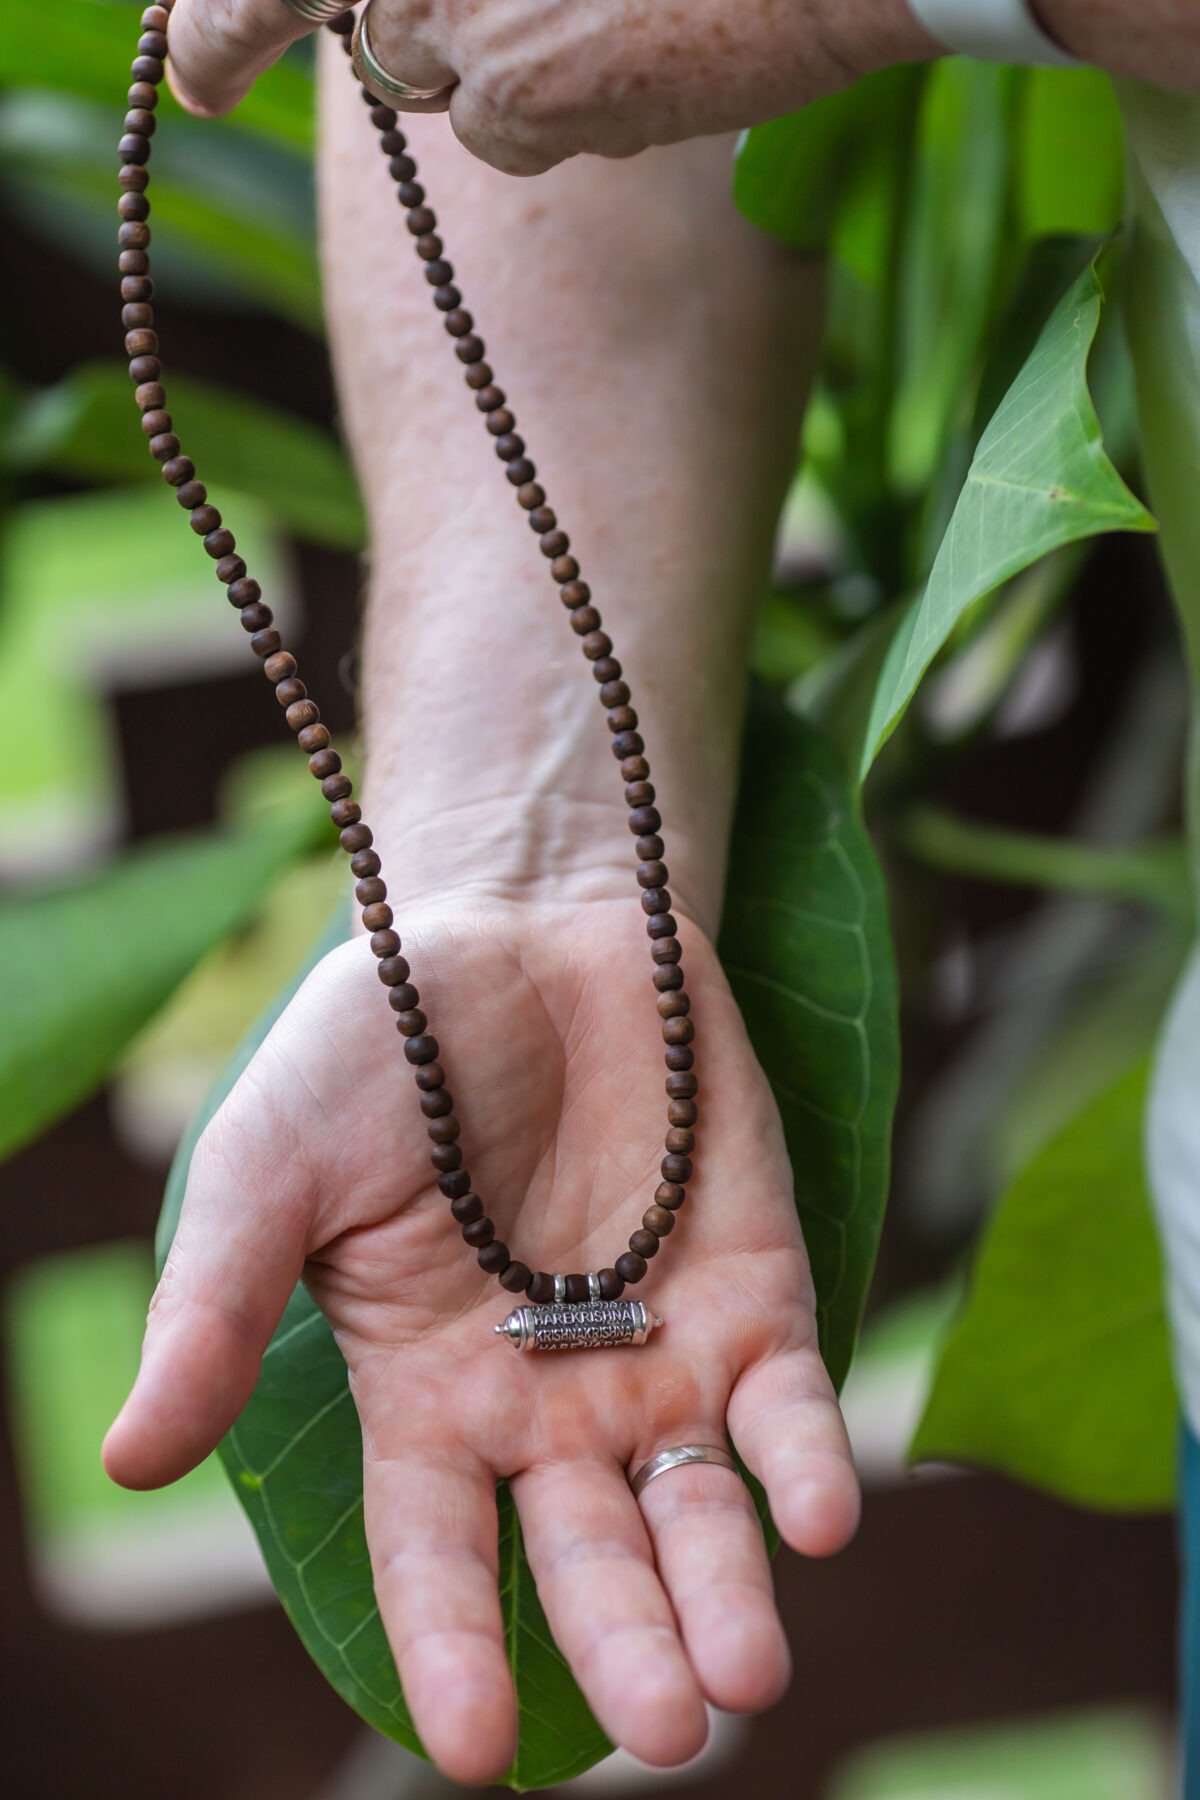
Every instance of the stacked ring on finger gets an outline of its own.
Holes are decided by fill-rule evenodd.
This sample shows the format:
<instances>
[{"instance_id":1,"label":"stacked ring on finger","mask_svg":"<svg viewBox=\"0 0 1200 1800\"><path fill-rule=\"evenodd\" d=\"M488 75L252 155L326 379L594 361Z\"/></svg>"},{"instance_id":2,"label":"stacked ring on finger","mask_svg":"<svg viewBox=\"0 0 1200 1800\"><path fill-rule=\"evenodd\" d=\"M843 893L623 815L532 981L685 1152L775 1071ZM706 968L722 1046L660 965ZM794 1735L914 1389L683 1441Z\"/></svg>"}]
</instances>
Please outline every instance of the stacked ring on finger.
<instances>
[{"instance_id":1,"label":"stacked ring on finger","mask_svg":"<svg viewBox=\"0 0 1200 1800\"><path fill-rule=\"evenodd\" d=\"M421 88L410 84L393 74L379 58L372 47L369 26L371 7L369 2L358 17L351 41L351 55L354 71L361 85L372 98L397 110L415 113L434 113L448 110L456 82L432 88Z\"/></svg>"}]
</instances>

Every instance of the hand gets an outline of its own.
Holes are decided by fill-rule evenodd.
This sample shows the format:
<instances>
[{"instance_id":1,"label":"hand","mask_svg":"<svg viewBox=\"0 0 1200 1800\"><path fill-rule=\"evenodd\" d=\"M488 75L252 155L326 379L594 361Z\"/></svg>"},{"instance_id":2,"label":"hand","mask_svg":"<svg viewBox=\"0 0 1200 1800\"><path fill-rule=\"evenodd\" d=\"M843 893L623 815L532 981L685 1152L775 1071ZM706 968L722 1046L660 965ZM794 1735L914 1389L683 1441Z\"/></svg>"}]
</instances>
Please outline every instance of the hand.
<instances>
[{"instance_id":1,"label":"hand","mask_svg":"<svg viewBox=\"0 0 1200 1800\"><path fill-rule=\"evenodd\" d=\"M460 141L481 159L510 174L535 174L581 152L627 157L653 145L742 128L792 110L876 67L932 55L937 47L901 0L764 0L731 13L728 0L483 0L375 0L371 16L371 43L385 66L413 86L435 88L455 83L449 118ZM241 98L259 73L310 28L280 0L177 0L170 28L172 82L182 102L198 113L224 113Z\"/></svg>"},{"instance_id":2,"label":"hand","mask_svg":"<svg viewBox=\"0 0 1200 1800\"><path fill-rule=\"evenodd\" d=\"M697 1174L675 1230L639 1290L666 1322L645 1349L520 1356L492 1334L513 1303L463 1245L430 1171L422 1116L367 944L359 938L325 958L288 1008L198 1144L175 1244L150 1312L140 1376L104 1447L109 1474L135 1489L174 1481L215 1446L250 1395L264 1348L301 1274L335 1328L363 1426L365 1513L379 1604L414 1721L429 1752L454 1781L497 1778L513 1758L516 1723L498 1599L496 1479L510 1482L542 1602L555 1637L606 1732L648 1762L678 1764L704 1743L704 1698L727 1710L760 1710L781 1696L790 1668L760 1530L746 1487L726 1470L706 1465L664 1473L634 1502L626 1475L662 1447L731 1438L764 1487L785 1542L810 1556L841 1548L855 1529L859 1497L844 1428L816 1343L812 1292L778 1114L711 946L681 920L698 1043ZM459 1107L468 1163L502 1237L530 1266L562 1271L611 1265L655 1188L665 1112L662 1053L641 912L633 898L570 903L454 900L404 918L406 945Z\"/></svg>"}]
</instances>

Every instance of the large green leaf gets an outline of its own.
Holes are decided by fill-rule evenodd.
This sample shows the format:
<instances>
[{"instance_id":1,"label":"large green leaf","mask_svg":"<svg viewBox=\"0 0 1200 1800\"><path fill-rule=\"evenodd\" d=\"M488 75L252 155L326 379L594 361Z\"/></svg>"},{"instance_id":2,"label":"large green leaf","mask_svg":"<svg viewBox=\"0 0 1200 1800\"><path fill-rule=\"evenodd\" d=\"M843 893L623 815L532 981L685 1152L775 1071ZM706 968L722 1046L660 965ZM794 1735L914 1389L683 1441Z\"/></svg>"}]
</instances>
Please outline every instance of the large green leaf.
<instances>
[{"instance_id":1,"label":"large green leaf","mask_svg":"<svg viewBox=\"0 0 1200 1800\"><path fill-rule=\"evenodd\" d=\"M309 810L232 834L205 833L139 847L93 878L0 901L0 1155L9 1154L96 1090L136 1031L151 1018L201 957L255 911L265 883L299 851L330 830L325 820Z\"/></svg>"},{"instance_id":2,"label":"large green leaf","mask_svg":"<svg viewBox=\"0 0 1200 1800\"><path fill-rule=\"evenodd\" d=\"M102 101L119 111L129 80L129 64L135 52L140 6L104 3L100 0L56 0L51 8L42 0L5 0L3 32L0 36L0 87L42 87ZM277 143L306 152L313 142L312 80L301 59L292 55L260 77L235 114L238 126ZM164 110L183 116L164 84L160 103Z\"/></svg>"},{"instance_id":3,"label":"large green leaf","mask_svg":"<svg viewBox=\"0 0 1200 1800\"><path fill-rule=\"evenodd\" d=\"M1142 1152L1146 1076L1139 1068L1094 1102L1036 1156L1004 1198L984 1237L964 1311L948 1336L911 1453L917 1458L957 1461L994 1468L1076 1502L1113 1509L1167 1508L1174 1496L1178 1411L1170 1364L1161 1257L1145 1186Z\"/></svg>"},{"instance_id":4,"label":"large green leaf","mask_svg":"<svg viewBox=\"0 0 1200 1800\"><path fill-rule=\"evenodd\" d=\"M971 605L1054 549L1109 530L1153 530L1151 517L1126 487L1103 451L1100 427L1087 387L1088 356L1099 325L1104 297L1096 267L1092 262L1063 297L981 439L927 584L905 611L885 656L866 731L859 767L863 778L905 711L923 675Z\"/></svg>"},{"instance_id":5,"label":"large green leaf","mask_svg":"<svg viewBox=\"0 0 1200 1800\"><path fill-rule=\"evenodd\" d=\"M881 1223L897 1067L894 980L879 871L832 757L811 727L779 710L758 715L750 731L723 949L756 1045L779 1097L797 1172L797 1195L818 1282L824 1351L838 1380L848 1365ZM343 1361L329 1329L304 1290L297 1289L267 1354L256 1390L220 1454L260 1541L273 1581L306 1649L337 1691L375 1728L419 1750L380 1623L363 1529L361 1436ZM509 1779L519 1789L564 1782L606 1754L608 1746L552 1642L525 1559L511 1503L501 1491L502 1602L521 1720L519 1752ZM170 1249L195 1141L303 977L260 1021L194 1122L171 1171L159 1232L160 1261ZM344 937L349 921L339 914L313 952L309 967Z\"/></svg>"},{"instance_id":6,"label":"large green leaf","mask_svg":"<svg viewBox=\"0 0 1200 1800\"><path fill-rule=\"evenodd\" d=\"M209 383L174 376L171 381L171 406L205 480L263 500L274 518L305 539L346 548L359 548L364 538L364 520L355 480L346 457L330 434L300 417ZM36 395L17 416L6 440L7 458L18 466L47 467L100 480L161 479L139 431L127 373L115 363L88 363L73 370L61 383Z\"/></svg>"},{"instance_id":7,"label":"large green leaf","mask_svg":"<svg viewBox=\"0 0 1200 1800\"><path fill-rule=\"evenodd\" d=\"M849 1367L874 1259L887 1196L891 1121L899 1067L894 970L882 878L863 825L832 753L810 725L776 707L757 707L748 732L742 798L735 827L720 951L753 1042L780 1105L795 1175L796 1195L816 1284L823 1356L839 1386Z\"/></svg>"}]
</instances>

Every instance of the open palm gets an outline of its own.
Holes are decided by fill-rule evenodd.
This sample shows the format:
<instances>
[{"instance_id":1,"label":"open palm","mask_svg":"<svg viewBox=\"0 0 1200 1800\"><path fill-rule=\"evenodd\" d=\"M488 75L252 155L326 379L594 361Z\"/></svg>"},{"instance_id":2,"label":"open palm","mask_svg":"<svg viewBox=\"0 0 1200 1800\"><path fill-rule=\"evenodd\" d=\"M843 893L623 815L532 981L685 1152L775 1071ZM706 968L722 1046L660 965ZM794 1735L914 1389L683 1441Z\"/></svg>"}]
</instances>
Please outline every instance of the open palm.
<instances>
[{"instance_id":1,"label":"open palm","mask_svg":"<svg viewBox=\"0 0 1200 1800\"><path fill-rule=\"evenodd\" d=\"M627 1473L663 1447L732 1441L765 1488L784 1541L817 1556L842 1547L857 1522L857 1490L842 1421L817 1349L812 1291L779 1118L710 943L680 923L699 1048L697 1171L676 1229L639 1290L665 1322L646 1349L521 1357L491 1330L513 1304L464 1245L429 1168L424 1123L366 942L358 939L325 957L286 1010L197 1146L176 1241L152 1308L138 1383L105 1444L109 1473L131 1487L175 1480L213 1447L250 1396L264 1347L301 1275L330 1320L346 1360L363 1430L365 1513L379 1603L413 1719L431 1756L457 1781L497 1777L514 1756L516 1717L498 1600L496 1479L510 1482L541 1599L555 1637L607 1734L652 1763L684 1761L705 1739L704 1697L727 1710L758 1710L780 1696L789 1668L760 1530L744 1484L711 1464L673 1470L632 1498ZM500 1236L531 1268L588 1270L611 1264L653 1194L664 1120L661 1046L639 909L624 900L559 905L457 899L406 919L406 945L463 1123L467 1160Z\"/></svg>"}]
</instances>

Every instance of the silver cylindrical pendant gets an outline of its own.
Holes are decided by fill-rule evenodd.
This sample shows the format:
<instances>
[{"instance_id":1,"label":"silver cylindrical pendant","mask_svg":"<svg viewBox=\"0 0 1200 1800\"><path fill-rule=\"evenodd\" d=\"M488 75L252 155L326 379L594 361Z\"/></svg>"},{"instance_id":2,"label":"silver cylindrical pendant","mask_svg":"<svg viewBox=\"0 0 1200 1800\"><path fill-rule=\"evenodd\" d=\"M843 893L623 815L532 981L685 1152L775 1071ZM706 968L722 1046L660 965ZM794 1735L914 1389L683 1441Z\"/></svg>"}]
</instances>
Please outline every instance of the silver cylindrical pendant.
<instances>
[{"instance_id":1,"label":"silver cylindrical pendant","mask_svg":"<svg viewBox=\"0 0 1200 1800\"><path fill-rule=\"evenodd\" d=\"M551 1303L519 1306L493 1330L521 1351L601 1348L644 1345L652 1332L662 1321L653 1315L642 1301L622 1299L574 1304Z\"/></svg>"}]
</instances>

